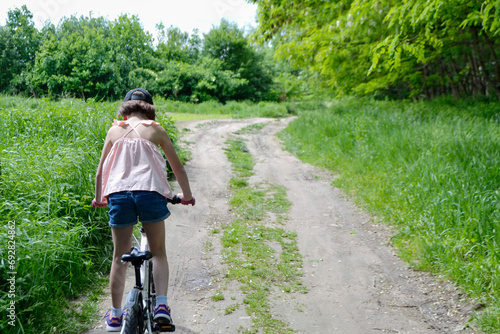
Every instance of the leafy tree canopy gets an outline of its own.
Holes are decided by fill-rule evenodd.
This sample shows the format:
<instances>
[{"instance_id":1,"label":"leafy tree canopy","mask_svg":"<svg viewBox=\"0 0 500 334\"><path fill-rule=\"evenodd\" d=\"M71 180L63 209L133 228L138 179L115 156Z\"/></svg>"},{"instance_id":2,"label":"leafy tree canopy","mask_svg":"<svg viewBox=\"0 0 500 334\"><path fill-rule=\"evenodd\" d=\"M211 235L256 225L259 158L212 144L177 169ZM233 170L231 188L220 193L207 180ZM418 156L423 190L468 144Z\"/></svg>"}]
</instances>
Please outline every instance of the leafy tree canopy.
<instances>
[{"instance_id":1,"label":"leafy tree canopy","mask_svg":"<svg viewBox=\"0 0 500 334\"><path fill-rule=\"evenodd\" d=\"M28 67L34 63L36 52L41 42L41 37L34 25L32 12L31 14L25 5L19 8L9 11L5 26L0 26L0 67L2 70L0 73L0 90L6 90L10 87L10 83L17 74L23 73Z\"/></svg>"},{"instance_id":2,"label":"leafy tree canopy","mask_svg":"<svg viewBox=\"0 0 500 334\"><path fill-rule=\"evenodd\" d=\"M258 16L259 24L257 34L261 40L273 42L277 47L276 54L299 68L306 68L320 76L324 84L340 93L372 94L376 92L384 96L405 97L430 97L441 94L452 94L457 97L471 95L496 95L500 100L500 73L498 62L498 53L500 49L500 1L486 1L473 2L461 0L447 1L400 0L395 2L384 0L350 0L336 1L314 0L295 1L289 0L250 0L258 5Z\"/></svg>"},{"instance_id":3,"label":"leafy tree canopy","mask_svg":"<svg viewBox=\"0 0 500 334\"><path fill-rule=\"evenodd\" d=\"M25 6L10 12L6 26L0 26L1 65L8 69L0 74L0 91L15 92L39 96L59 97L64 96L103 99L120 99L130 87L140 86L167 98L198 102L209 100L255 100L275 99L282 81L273 82L276 68L261 49L250 43L249 39L237 25L223 20L221 24L202 36L196 31L190 34L171 26L167 29L163 23L157 25L157 45L151 34L145 32L137 16L123 15L112 21L102 17L72 16L64 19L56 26L49 23L40 31L35 28L29 10Z\"/></svg>"}]
</instances>

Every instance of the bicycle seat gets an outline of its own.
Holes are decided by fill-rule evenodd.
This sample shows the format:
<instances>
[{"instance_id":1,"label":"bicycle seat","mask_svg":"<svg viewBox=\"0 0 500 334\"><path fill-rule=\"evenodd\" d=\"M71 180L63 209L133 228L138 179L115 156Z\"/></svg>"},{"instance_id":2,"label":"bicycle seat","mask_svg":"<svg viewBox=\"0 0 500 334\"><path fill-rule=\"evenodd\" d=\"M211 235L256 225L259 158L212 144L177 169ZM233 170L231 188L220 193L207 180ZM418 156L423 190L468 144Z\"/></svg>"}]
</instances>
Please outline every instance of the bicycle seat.
<instances>
[{"instance_id":1,"label":"bicycle seat","mask_svg":"<svg viewBox=\"0 0 500 334\"><path fill-rule=\"evenodd\" d=\"M131 251L122 255L121 260L124 262L133 262L140 261L140 262L151 259L153 256L152 252L146 251L141 251L136 247L132 247Z\"/></svg>"}]
</instances>

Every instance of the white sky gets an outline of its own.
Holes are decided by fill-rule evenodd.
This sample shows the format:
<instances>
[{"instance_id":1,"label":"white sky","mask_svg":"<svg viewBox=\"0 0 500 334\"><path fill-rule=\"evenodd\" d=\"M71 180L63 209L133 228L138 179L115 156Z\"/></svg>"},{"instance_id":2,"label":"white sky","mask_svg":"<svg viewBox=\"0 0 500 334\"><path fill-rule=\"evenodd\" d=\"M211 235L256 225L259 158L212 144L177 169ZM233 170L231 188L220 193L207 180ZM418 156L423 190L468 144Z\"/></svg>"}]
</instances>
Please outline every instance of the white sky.
<instances>
[{"instance_id":1,"label":"white sky","mask_svg":"<svg viewBox=\"0 0 500 334\"><path fill-rule=\"evenodd\" d=\"M112 21L122 14L138 15L145 30L151 33L156 38L155 24L163 22L166 27L173 26L190 33L196 28L202 33L208 32L212 26L218 26L222 18L237 23L239 28L244 28L250 26L256 26L256 5L248 3L244 0L130 0L108 1L102 0L0 0L0 25L5 25L7 14L10 9L20 8L24 3L33 14L35 25L39 30L43 24L47 20L57 25L62 18L76 14L77 17L86 16L91 12L93 17L103 16Z\"/></svg>"}]
</instances>

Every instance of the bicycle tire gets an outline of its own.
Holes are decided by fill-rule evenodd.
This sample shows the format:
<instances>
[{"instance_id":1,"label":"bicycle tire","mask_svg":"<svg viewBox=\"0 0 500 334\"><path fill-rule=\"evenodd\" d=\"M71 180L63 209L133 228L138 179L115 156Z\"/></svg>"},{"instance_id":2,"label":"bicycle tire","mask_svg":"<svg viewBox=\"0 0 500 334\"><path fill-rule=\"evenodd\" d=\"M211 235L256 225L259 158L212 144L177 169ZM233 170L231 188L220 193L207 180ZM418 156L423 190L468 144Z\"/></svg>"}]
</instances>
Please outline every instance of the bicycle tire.
<instances>
[{"instance_id":1,"label":"bicycle tire","mask_svg":"<svg viewBox=\"0 0 500 334\"><path fill-rule=\"evenodd\" d=\"M131 309L126 313L125 318L125 323L124 334L143 334L144 328L143 324L142 305L141 306L140 304L139 309L135 310Z\"/></svg>"}]
</instances>

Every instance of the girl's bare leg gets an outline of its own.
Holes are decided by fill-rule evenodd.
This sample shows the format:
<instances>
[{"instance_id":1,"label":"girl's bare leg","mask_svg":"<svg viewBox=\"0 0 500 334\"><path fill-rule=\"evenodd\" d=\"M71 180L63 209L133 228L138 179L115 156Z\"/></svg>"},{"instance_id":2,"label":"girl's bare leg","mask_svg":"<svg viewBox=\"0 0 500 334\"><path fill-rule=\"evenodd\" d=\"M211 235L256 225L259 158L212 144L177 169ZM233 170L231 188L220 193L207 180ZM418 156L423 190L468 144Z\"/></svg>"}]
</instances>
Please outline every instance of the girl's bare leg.
<instances>
[{"instance_id":1,"label":"girl's bare leg","mask_svg":"<svg viewBox=\"0 0 500 334\"><path fill-rule=\"evenodd\" d=\"M110 286L112 301L112 306L117 309L121 308L121 304L123 297L125 283L127 264L129 263L121 264L121 256L125 253L130 252L132 241L132 234L134 226L129 226L124 228L112 228L112 234L114 246L113 258L110 275Z\"/></svg>"},{"instance_id":2,"label":"girl's bare leg","mask_svg":"<svg viewBox=\"0 0 500 334\"><path fill-rule=\"evenodd\" d=\"M162 222L142 224L147 236L150 250L153 255L153 275L155 284L156 294L159 296L166 296L168 290L169 270L166 252L165 237L165 225L163 220Z\"/></svg>"}]
</instances>

